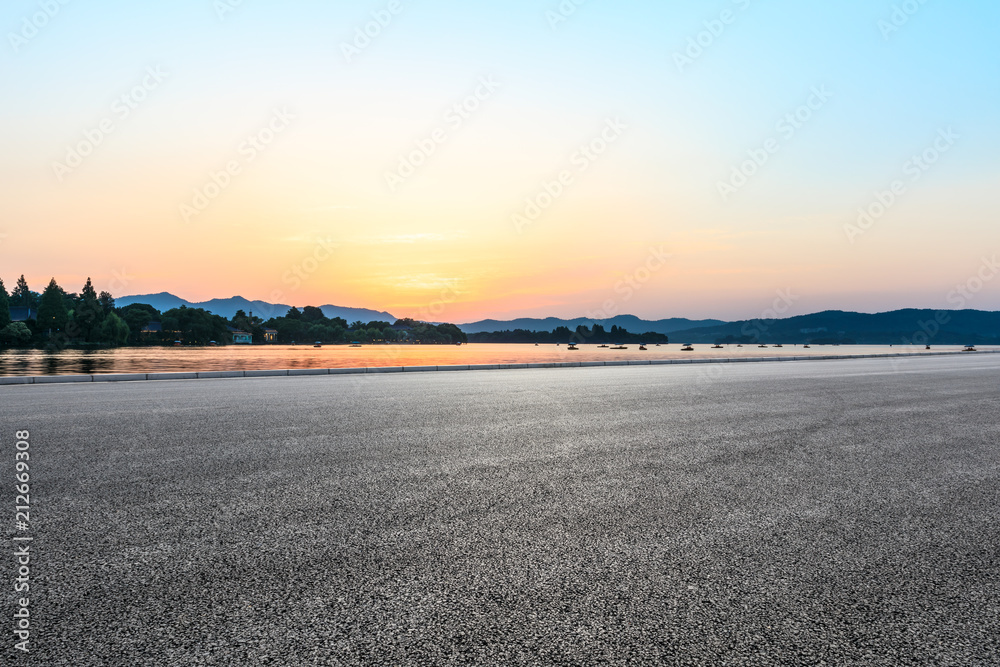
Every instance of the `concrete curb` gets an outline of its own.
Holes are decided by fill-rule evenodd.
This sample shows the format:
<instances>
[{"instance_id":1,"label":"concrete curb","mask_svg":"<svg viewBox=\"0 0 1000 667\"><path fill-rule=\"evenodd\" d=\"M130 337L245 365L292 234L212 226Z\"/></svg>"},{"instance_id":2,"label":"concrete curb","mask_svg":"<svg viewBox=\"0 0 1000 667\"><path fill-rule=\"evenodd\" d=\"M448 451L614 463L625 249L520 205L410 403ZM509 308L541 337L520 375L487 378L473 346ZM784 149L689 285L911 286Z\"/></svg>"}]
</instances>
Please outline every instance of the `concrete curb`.
<instances>
[{"instance_id":1,"label":"concrete curb","mask_svg":"<svg viewBox=\"0 0 1000 667\"><path fill-rule=\"evenodd\" d=\"M789 362L864 359L882 359L902 357L920 357L962 355L969 354L959 351L941 352L891 353L884 354L769 357L712 358L706 359L671 359L533 363L390 367L275 369L226 371L172 372L115 374L30 376L0 376L0 385L49 384L97 382L123 382L192 379L214 379L328 375L369 374L481 370L502 370L536 368L563 368L664 365L681 364L706 364L752 362ZM1000 350L980 350L974 354L1000 353Z\"/></svg>"}]
</instances>

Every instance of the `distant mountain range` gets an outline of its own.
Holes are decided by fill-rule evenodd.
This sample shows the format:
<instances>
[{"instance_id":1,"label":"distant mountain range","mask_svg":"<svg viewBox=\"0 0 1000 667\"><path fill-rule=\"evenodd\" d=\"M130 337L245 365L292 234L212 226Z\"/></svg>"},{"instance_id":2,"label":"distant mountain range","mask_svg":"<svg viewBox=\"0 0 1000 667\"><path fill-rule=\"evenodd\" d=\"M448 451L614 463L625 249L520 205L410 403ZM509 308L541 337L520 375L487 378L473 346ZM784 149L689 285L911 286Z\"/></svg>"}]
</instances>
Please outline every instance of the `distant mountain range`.
<instances>
[{"instance_id":1,"label":"distant mountain range","mask_svg":"<svg viewBox=\"0 0 1000 667\"><path fill-rule=\"evenodd\" d=\"M732 322L678 331L671 335L672 342L685 343L733 342L738 343L788 343L929 344L1000 344L1000 311L903 309L875 314L839 311L825 311L807 315L771 320L752 320Z\"/></svg>"},{"instance_id":2,"label":"distant mountain range","mask_svg":"<svg viewBox=\"0 0 1000 667\"><path fill-rule=\"evenodd\" d=\"M834 310L774 320L746 320L731 322L712 319L694 320L679 318L644 320L628 314L599 320L589 318L522 318L511 320L488 319L457 325L467 334L521 329L531 331L551 331L561 326L574 330L580 325L591 327L596 323L608 330L614 325L636 334L653 332L670 335L671 341L681 343L774 343L943 344L1000 344L1000 311L903 309L873 314ZM155 294L127 296L116 299L116 305L123 306L135 303L146 303L162 311L184 306L204 309L227 318L232 318L238 309L267 319L284 315L291 306L251 300L238 296L201 302L191 302L166 292ZM388 312L326 304L320 307L327 317L341 317L349 322L374 320L395 322L398 318Z\"/></svg>"},{"instance_id":3,"label":"distant mountain range","mask_svg":"<svg viewBox=\"0 0 1000 667\"><path fill-rule=\"evenodd\" d=\"M542 319L532 318L522 318L504 321L489 319L458 325L461 330L467 334L520 329L531 331L551 331L563 325L573 331L580 325L591 327L596 323L608 330L614 325L634 333L656 333L669 334L679 330L724 325L725 321L708 319L704 320L692 320L684 318L674 318L658 320L643 320L633 315L622 315L607 319L578 318L572 319L546 318Z\"/></svg>"},{"instance_id":4,"label":"distant mountain range","mask_svg":"<svg viewBox=\"0 0 1000 667\"><path fill-rule=\"evenodd\" d=\"M117 306L124 306L136 303L149 304L161 312L182 306L204 309L228 319L232 318L239 309L248 314L252 312L265 320L282 316L293 306L282 304L274 304L257 300L251 301L237 295L227 299L214 299L203 302L191 302L166 292L156 294L138 295L120 297L115 300ZM341 317L349 323L359 320L366 322L373 321L386 321L393 323L398 319L387 312L361 308L342 307L328 304L319 307L328 318Z\"/></svg>"}]
</instances>

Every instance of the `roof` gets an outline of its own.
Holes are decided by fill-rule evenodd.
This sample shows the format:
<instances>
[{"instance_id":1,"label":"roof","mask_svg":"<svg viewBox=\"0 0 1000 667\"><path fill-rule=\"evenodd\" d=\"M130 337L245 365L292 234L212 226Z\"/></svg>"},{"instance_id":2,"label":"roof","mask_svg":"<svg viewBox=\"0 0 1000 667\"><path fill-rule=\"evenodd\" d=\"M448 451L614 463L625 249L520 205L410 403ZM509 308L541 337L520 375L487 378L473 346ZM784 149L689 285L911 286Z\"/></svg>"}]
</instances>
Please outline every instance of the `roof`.
<instances>
[{"instance_id":1,"label":"roof","mask_svg":"<svg viewBox=\"0 0 1000 667\"><path fill-rule=\"evenodd\" d=\"M37 319L37 310L34 308L19 306L9 306L11 322L23 322L30 319Z\"/></svg>"}]
</instances>

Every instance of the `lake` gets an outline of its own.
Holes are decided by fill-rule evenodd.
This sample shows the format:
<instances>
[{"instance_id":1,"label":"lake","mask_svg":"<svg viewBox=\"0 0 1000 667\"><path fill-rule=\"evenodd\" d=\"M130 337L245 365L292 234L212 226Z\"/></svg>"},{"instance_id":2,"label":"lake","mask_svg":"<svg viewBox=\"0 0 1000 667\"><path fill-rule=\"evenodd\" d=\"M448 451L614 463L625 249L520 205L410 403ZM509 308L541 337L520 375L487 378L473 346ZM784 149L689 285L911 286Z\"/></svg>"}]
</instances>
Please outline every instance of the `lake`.
<instances>
[{"instance_id":1,"label":"lake","mask_svg":"<svg viewBox=\"0 0 1000 667\"><path fill-rule=\"evenodd\" d=\"M8 350L0 352L0 376L240 370L487 364L540 363L578 361L642 360L685 358L713 358L887 354L901 352L923 352L923 347L876 345L814 345L807 349L801 346L767 347L728 345L716 350L707 344L694 345L694 351L682 352L680 344L649 345L646 351L639 350L637 345L628 345L626 350L615 350L594 345L580 345L578 351L569 351L566 345L544 344L470 344L466 345L366 345L359 347L328 345L318 348L307 345L273 345L209 347L152 347L99 350L66 350L55 352L36 350ZM961 345L932 346L934 351L961 350Z\"/></svg>"}]
</instances>

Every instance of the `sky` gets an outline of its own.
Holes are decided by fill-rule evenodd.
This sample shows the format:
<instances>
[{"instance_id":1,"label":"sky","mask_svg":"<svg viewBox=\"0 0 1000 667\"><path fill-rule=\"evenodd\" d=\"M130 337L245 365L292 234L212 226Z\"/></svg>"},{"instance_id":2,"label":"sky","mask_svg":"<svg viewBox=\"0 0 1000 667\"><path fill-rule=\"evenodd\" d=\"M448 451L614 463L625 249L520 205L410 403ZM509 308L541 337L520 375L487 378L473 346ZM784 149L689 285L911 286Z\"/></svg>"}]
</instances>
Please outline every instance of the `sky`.
<instances>
[{"instance_id":1,"label":"sky","mask_svg":"<svg viewBox=\"0 0 1000 667\"><path fill-rule=\"evenodd\" d=\"M173 2L9 0L0 7L0 135L0 275L9 291L20 274L39 292L52 276L68 291L78 291L87 278L117 296L167 291L193 301L237 295L281 303L366 307L438 322L540 316L751 319L773 311L784 316L833 309L876 312L906 307L1000 309L1000 224L1000 4L984 0L700 1L518 0L484 3L425 0L356 1L180 0Z\"/></svg>"}]
</instances>

